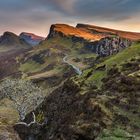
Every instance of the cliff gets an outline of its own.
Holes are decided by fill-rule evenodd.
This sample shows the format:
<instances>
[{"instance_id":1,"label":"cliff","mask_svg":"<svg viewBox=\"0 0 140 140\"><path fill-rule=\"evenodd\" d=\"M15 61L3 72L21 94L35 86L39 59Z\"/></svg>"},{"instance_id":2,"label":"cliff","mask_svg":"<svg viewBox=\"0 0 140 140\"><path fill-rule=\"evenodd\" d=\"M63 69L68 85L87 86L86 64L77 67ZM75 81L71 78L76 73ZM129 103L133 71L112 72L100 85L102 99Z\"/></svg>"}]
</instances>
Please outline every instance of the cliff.
<instances>
[{"instance_id":1,"label":"cliff","mask_svg":"<svg viewBox=\"0 0 140 140\"><path fill-rule=\"evenodd\" d=\"M48 39L59 36L64 37L72 37L73 39L76 38L80 40L92 41L99 40L104 37L101 35L96 35L86 32L74 27L64 24L55 24L51 26L49 35L48 35L47 39Z\"/></svg>"},{"instance_id":2,"label":"cliff","mask_svg":"<svg viewBox=\"0 0 140 140\"><path fill-rule=\"evenodd\" d=\"M127 38L127 39L135 41L140 40L140 33L132 32L130 32L118 30L108 28L96 26L94 25L81 24L77 24L76 28L77 26L77 28L90 33L96 34L99 35L97 34L102 34L106 36L114 35L119 36L123 38Z\"/></svg>"},{"instance_id":3,"label":"cliff","mask_svg":"<svg viewBox=\"0 0 140 140\"><path fill-rule=\"evenodd\" d=\"M84 45L84 47L90 50L94 53L98 54L100 56L107 56L115 54L121 51L126 48L131 46L132 45L132 41L125 38L117 37L106 37L98 41L92 42L86 42Z\"/></svg>"}]
</instances>

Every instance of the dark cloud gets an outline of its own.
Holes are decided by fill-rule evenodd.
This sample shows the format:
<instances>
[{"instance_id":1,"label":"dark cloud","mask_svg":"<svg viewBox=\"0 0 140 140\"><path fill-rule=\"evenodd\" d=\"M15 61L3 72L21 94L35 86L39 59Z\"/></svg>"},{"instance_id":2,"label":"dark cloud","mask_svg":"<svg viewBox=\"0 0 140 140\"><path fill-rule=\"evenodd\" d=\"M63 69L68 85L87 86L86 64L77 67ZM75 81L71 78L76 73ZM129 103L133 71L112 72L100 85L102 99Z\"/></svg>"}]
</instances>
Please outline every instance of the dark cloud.
<instances>
[{"instance_id":1,"label":"dark cloud","mask_svg":"<svg viewBox=\"0 0 140 140\"><path fill-rule=\"evenodd\" d=\"M124 20L130 18L130 16L134 14L138 14L140 11L140 1L138 0L31 0L32 2L34 1L34 4L41 5L45 7L43 8L50 8L61 13L61 14L73 17L89 19L92 18L99 20Z\"/></svg>"},{"instance_id":2,"label":"dark cloud","mask_svg":"<svg viewBox=\"0 0 140 140\"><path fill-rule=\"evenodd\" d=\"M18 11L25 11L28 9L30 9L32 13L32 9L36 9L38 8L54 10L60 12L65 12L65 14L70 14L68 13L76 14L78 17L78 13L81 16L99 16L103 15L108 16L112 16L119 13L126 13L130 14L139 11L140 7L140 3L139 0L23 0L3 0L5 1L0 1L0 10L5 10L5 11L9 10Z\"/></svg>"},{"instance_id":3,"label":"dark cloud","mask_svg":"<svg viewBox=\"0 0 140 140\"><path fill-rule=\"evenodd\" d=\"M140 11L140 1L138 0L85 0L78 0L76 5L75 6L75 12L77 16L79 15L80 17L85 18L93 18L99 20L114 20L112 21L120 20L124 20L130 18L131 15L136 13L137 15Z\"/></svg>"}]
</instances>

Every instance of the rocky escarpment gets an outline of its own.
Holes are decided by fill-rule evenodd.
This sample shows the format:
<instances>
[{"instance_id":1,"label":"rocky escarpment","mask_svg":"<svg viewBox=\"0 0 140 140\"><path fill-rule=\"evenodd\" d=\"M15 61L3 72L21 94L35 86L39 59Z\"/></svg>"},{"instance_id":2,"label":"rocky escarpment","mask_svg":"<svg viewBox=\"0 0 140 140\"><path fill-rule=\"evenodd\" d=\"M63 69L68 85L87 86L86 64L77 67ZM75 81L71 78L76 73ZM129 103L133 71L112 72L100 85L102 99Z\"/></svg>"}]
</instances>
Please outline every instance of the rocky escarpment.
<instances>
[{"instance_id":1,"label":"rocky escarpment","mask_svg":"<svg viewBox=\"0 0 140 140\"><path fill-rule=\"evenodd\" d=\"M50 32L47 38L48 40L54 38L60 37L61 38L71 39L71 40L73 44L77 42L82 43L84 47L85 50L89 50L93 52L94 53L98 54L100 56L108 56L117 53L127 47L131 46L132 42L132 40L118 36L115 32L111 31L110 32L102 29L102 31L97 31L92 29L86 29L84 25L77 25L77 28L72 27L67 25L59 24L55 24L57 25L52 25L50 29ZM59 45L59 42L58 43Z\"/></svg>"},{"instance_id":2,"label":"rocky escarpment","mask_svg":"<svg viewBox=\"0 0 140 140\"><path fill-rule=\"evenodd\" d=\"M133 41L124 38L116 37L107 37L100 40L101 41L90 42L86 42L84 45L85 48L87 48L93 52L99 55L100 56L107 56L115 54L119 52L125 48L131 46L132 42Z\"/></svg>"},{"instance_id":3,"label":"rocky escarpment","mask_svg":"<svg viewBox=\"0 0 140 140\"><path fill-rule=\"evenodd\" d=\"M100 34L104 35L104 37L112 35L118 35L114 32L109 31L107 30L103 30L102 28L102 30L99 28L95 26L92 26L84 24L77 24L76 27L77 28L85 31L93 34ZM100 29L100 30L99 31L99 29Z\"/></svg>"},{"instance_id":4,"label":"rocky escarpment","mask_svg":"<svg viewBox=\"0 0 140 140\"><path fill-rule=\"evenodd\" d=\"M132 32L124 31L113 29L102 27L97 26L93 25L81 24L77 24L76 28L83 30L90 33L97 34L101 34L107 37L107 36L114 35L119 36L123 38L127 38L127 39L135 41L140 40L140 33Z\"/></svg>"},{"instance_id":5,"label":"rocky escarpment","mask_svg":"<svg viewBox=\"0 0 140 140\"><path fill-rule=\"evenodd\" d=\"M58 37L62 37L71 38L73 42L81 42L95 40L99 40L104 36L100 35L96 35L86 32L74 27L64 24L55 24L51 26L49 35L48 35L47 39Z\"/></svg>"}]
</instances>

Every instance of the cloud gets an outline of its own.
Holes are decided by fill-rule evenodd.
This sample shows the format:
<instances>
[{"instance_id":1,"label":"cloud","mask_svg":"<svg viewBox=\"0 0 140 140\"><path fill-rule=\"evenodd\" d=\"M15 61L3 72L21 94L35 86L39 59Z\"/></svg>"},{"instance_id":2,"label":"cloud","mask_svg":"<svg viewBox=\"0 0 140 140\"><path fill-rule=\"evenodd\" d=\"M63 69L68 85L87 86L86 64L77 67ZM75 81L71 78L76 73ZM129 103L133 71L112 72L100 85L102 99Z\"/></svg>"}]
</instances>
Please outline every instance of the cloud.
<instances>
[{"instance_id":1,"label":"cloud","mask_svg":"<svg viewBox=\"0 0 140 140\"><path fill-rule=\"evenodd\" d=\"M0 1L0 30L1 34L4 30L11 30L17 33L19 33L23 31L36 32L36 33L45 35L48 33L49 27L52 24L60 22L62 23L75 24L79 22L88 23L96 23L100 25L114 25L116 28L115 24L119 23L119 25L124 24L131 23L133 25L137 23L137 26L132 26L139 28L138 24L140 24L140 19L138 18L140 13L140 4L139 0L3 0L5 1Z\"/></svg>"},{"instance_id":2,"label":"cloud","mask_svg":"<svg viewBox=\"0 0 140 140\"><path fill-rule=\"evenodd\" d=\"M45 6L53 6L51 7L56 8L56 10L59 10L63 12L72 12L74 5L77 0L30 0L33 1L36 3L41 5L41 4Z\"/></svg>"},{"instance_id":3,"label":"cloud","mask_svg":"<svg viewBox=\"0 0 140 140\"><path fill-rule=\"evenodd\" d=\"M85 0L78 0L75 6L75 12L78 17L78 15L82 18L92 18L96 20L108 20L112 21L123 20L127 19L134 14L138 14L140 11L140 5L139 0Z\"/></svg>"},{"instance_id":4,"label":"cloud","mask_svg":"<svg viewBox=\"0 0 140 140\"><path fill-rule=\"evenodd\" d=\"M56 7L65 12L66 10L66 12L70 12L70 14L73 10L74 5L76 1L77 0L53 0L49 1L49 0L47 1L54 6L55 7Z\"/></svg>"}]
</instances>

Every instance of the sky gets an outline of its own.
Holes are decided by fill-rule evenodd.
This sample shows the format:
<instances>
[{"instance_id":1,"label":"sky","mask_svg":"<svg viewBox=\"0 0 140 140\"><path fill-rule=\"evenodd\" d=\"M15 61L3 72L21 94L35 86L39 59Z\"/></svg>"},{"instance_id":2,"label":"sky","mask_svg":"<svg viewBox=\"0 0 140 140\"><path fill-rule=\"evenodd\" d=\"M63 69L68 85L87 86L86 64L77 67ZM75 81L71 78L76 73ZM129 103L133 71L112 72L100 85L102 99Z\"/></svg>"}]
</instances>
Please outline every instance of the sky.
<instances>
[{"instance_id":1,"label":"sky","mask_svg":"<svg viewBox=\"0 0 140 140\"><path fill-rule=\"evenodd\" d=\"M51 24L59 23L63 23L68 24L74 26L78 23L82 23L96 25L111 28L119 29L129 31L140 32L140 0L0 0L0 34L3 34L3 32L8 31L15 32L13 33L19 34L22 32L30 32L46 37L49 31Z\"/></svg>"}]
</instances>

